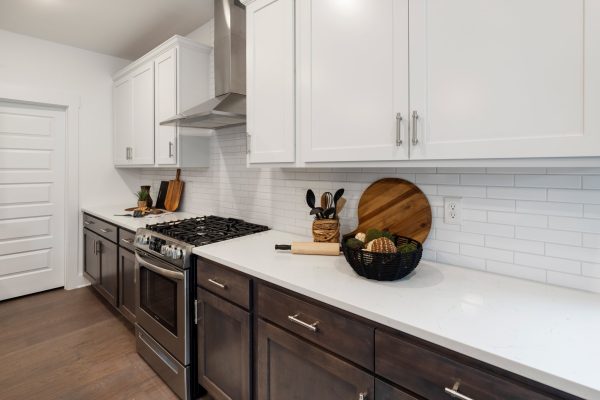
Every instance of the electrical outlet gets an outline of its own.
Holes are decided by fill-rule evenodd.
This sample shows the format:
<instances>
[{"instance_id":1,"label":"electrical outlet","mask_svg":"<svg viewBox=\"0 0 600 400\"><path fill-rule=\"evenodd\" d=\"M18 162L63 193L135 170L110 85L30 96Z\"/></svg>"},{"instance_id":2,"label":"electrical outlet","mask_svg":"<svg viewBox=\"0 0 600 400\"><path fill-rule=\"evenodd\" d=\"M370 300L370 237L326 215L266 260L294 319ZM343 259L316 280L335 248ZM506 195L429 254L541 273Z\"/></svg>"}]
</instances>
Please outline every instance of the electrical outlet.
<instances>
[{"instance_id":1,"label":"electrical outlet","mask_svg":"<svg viewBox=\"0 0 600 400\"><path fill-rule=\"evenodd\" d=\"M461 198L453 198L447 197L449 198L444 198L444 223L449 224L461 224Z\"/></svg>"}]
</instances>

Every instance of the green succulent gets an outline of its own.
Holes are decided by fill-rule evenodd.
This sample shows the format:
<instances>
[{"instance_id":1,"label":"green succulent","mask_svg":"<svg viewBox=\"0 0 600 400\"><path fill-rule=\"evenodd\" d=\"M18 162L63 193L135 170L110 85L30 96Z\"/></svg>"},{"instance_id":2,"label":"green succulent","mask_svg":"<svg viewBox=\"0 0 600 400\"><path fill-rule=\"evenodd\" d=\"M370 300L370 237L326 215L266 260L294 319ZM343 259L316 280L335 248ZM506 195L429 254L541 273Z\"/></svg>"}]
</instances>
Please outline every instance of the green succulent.
<instances>
[{"instance_id":1,"label":"green succulent","mask_svg":"<svg viewBox=\"0 0 600 400\"><path fill-rule=\"evenodd\" d=\"M408 242L410 243L404 243L397 246L397 250L399 253L406 254L414 252L417 250L417 245L414 243Z\"/></svg>"},{"instance_id":2,"label":"green succulent","mask_svg":"<svg viewBox=\"0 0 600 400\"><path fill-rule=\"evenodd\" d=\"M364 243L358 239L354 238L349 238L346 242L346 246L351 249L356 250L364 248Z\"/></svg>"},{"instance_id":3,"label":"green succulent","mask_svg":"<svg viewBox=\"0 0 600 400\"><path fill-rule=\"evenodd\" d=\"M145 201L148 199L149 193L149 192L145 190L141 190L137 192L136 191L135 195L138 199L138 201Z\"/></svg>"}]
</instances>

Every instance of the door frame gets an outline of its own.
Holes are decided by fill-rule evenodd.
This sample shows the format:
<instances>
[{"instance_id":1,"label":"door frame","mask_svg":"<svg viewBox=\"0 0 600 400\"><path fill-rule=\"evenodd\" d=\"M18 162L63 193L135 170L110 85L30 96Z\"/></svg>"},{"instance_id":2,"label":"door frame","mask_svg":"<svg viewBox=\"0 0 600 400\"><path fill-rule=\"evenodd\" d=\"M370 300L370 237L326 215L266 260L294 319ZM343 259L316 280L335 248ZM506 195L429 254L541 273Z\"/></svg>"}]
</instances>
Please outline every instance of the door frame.
<instances>
[{"instance_id":1,"label":"door frame","mask_svg":"<svg viewBox=\"0 0 600 400\"><path fill-rule=\"evenodd\" d=\"M53 89L25 87L0 83L0 101L10 102L54 108L65 111L66 128L65 135L65 171L64 216L65 220L63 236L64 240L64 288L68 290L88 285L87 281L83 278L82 261L83 255L81 249L82 241L79 234L79 228L82 224L82 217L79 211L79 110L81 106L81 100L79 94L61 92ZM71 245L77 242L77 246Z\"/></svg>"}]
</instances>

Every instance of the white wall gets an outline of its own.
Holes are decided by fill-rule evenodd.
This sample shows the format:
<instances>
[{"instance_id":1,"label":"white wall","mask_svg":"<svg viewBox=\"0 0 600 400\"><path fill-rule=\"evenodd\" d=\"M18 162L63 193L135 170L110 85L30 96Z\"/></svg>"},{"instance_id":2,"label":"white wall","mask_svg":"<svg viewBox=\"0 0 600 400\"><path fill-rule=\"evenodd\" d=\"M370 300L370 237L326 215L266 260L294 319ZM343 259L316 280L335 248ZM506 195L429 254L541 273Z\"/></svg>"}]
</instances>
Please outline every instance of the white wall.
<instances>
[{"instance_id":1,"label":"white wall","mask_svg":"<svg viewBox=\"0 0 600 400\"><path fill-rule=\"evenodd\" d=\"M80 206L98 204L133 202L133 192L137 171L120 171L113 168L112 155L112 74L129 63L129 61L76 48L0 30L0 47L2 54L0 61L0 84L23 87L29 89L42 89L60 92L70 96L77 96L82 100L79 114Z\"/></svg>"},{"instance_id":2,"label":"white wall","mask_svg":"<svg viewBox=\"0 0 600 400\"><path fill-rule=\"evenodd\" d=\"M213 19L186 35L186 37L190 39L209 46L213 46L213 39L214 19Z\"/></svg>"}]
</instances>

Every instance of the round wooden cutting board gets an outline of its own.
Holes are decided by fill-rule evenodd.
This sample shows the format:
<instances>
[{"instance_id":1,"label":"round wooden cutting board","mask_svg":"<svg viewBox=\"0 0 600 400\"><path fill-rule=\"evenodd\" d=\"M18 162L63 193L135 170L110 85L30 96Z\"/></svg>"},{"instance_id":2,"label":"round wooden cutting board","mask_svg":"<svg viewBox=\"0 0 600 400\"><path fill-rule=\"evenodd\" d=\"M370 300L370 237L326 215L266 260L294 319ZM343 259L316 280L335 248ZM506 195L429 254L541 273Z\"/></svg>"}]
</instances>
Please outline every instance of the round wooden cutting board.
<instances>
[{"instance_id":1,"label":"round wooden cutting board","mask_svg":"<svg viewBox=\"0 0 600 400\"><path fill-rule=\"evenodd\" d=\"M422 191L412 183L398 178L385 178L375 182L368 187L362 195L358 207L358 227L354 232L365 232L371 228L389 231L394 234L411 238L423 243L429 234L432 223L432 216L430 204Z\"/></svg>"}]
</instances>

